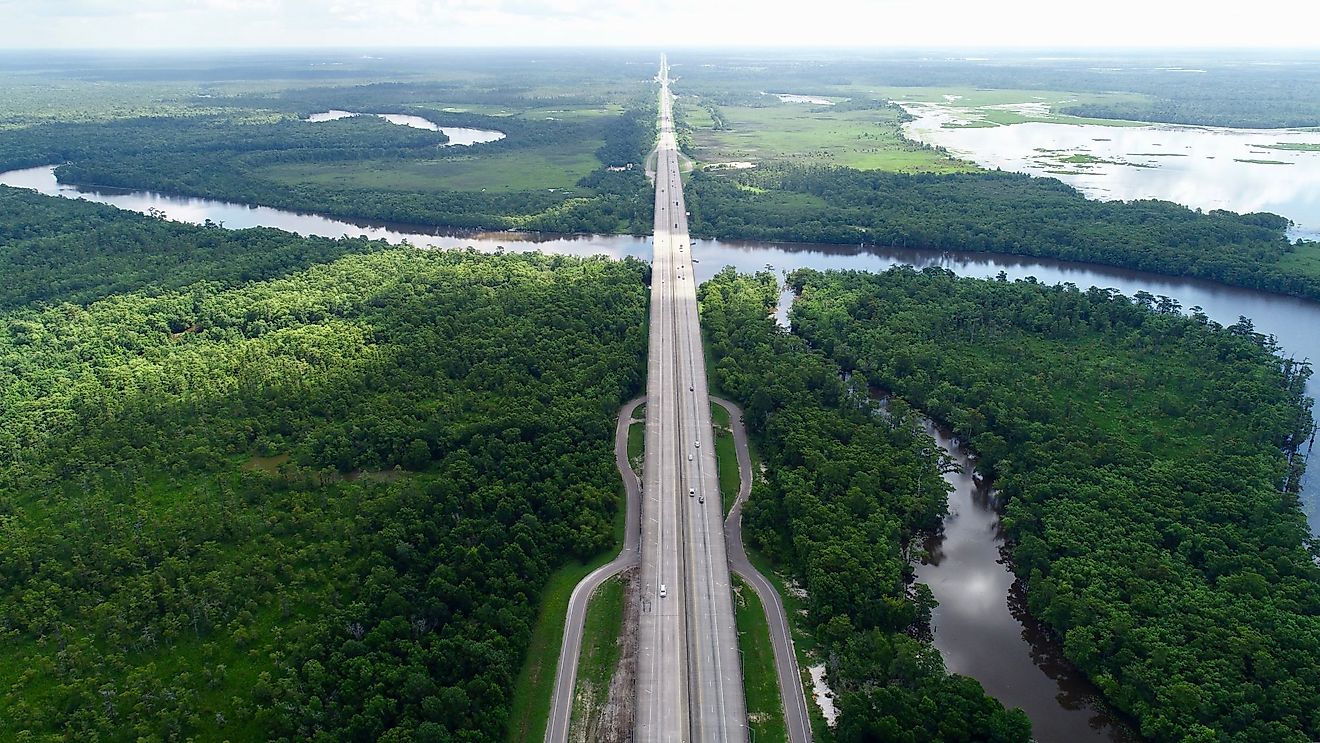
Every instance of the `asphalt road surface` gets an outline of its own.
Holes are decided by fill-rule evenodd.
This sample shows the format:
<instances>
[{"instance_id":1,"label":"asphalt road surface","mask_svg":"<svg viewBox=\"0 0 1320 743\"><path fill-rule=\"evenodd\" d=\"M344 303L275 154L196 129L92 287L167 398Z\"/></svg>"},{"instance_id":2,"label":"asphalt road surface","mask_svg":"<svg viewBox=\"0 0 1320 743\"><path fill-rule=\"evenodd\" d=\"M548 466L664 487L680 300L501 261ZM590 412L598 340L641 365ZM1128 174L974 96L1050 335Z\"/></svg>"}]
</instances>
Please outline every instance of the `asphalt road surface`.
<instances>
[{"instance_id":1,"label":"asphalt road surface","mask_svg":"<svg viewBox=\"0 0 1320 743\"><path fill-rule=\"evenodd\" d=\"M646 398L638 397L623 406L616 426L615 445L616 464L624 484L626 493L625 537L623 548L614 560L592 572L577 585L570 597L545 738L546 743L567 743L586 611L590 597L603 582L626 569L638 565L640 534L640 483L629 462L627 449L629 425L636 408Z\"/></svg>"},{"instance_id":2,"label":"asphalt road surface","mask_svg":"<svg viewBox=\"0 0 1320 743\"><path fill-rule=\"evenodd\" d=\"M740 485L738 495L725 522L725 536L731 569L751 586L760 599L767 616L787 730L791 743L809 743L812 739L810 721L804 689L785 609L780 596L775 588L748 560L741 537L741 511L751 491L752 472L741 408L733 403L716 397L714 401L729 410L740 475Z\"/></svg>"},{"instance_id":3,"label":"asphalt road surface","mask_svg":"<svg viewBox=\"0 0 1320 743\"><path fill-rule=\"evenodd\" d=\"M746 742L747 738L745 704L721 508L689 238L672 119L667 62L661 58L660 131L655 183L655 225L649 346L642 528L635 741Z\"/></svg>"}]
</instances>

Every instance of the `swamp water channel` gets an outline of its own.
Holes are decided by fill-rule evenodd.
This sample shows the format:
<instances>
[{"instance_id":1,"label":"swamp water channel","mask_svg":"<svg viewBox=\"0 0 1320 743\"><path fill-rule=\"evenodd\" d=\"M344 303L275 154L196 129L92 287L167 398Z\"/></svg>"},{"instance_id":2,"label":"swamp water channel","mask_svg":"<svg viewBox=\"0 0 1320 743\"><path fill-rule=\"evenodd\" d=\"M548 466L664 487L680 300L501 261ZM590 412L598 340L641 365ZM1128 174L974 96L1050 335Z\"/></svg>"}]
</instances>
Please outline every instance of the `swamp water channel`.
<instances>
[{"instance_id":1,"label":"swamp water channel","mask_svg":"<svg viewBox=\"0 0 1320 743\"><path fill-rule=\"evenodd\" d=\"M1093 689L1066 661L1055 643L1033 623L1014 615L1013 576L1000 557L1001 540L993 494L973 482L965 453L950 436L932 427L929 432L965 472L945 475L953 487L943 536L927 545L931 558L916 571L920 580L929 584L941 605L934 612L935 642L950 670L977 678L991 695L1028 712L1040 741L1126 741L1132 735L1109 715ZM703 282L727 264L744 271L809 268L881 271L896 265L939 266L962 276L990 278L1002 272L1010 279L1033 277L1045 283L1071 282L1079 287L1112 287L1129 296L1139 291L1172 297L1185 308L1200 306L1211 319L1227 326L1243 315L1252 319L1258 332L1275 335L1284 353L1299 359L1320 360L1320 303L1190 279L1174 278L1103 266L996 254L845 246L698 240L693 244L697 278ZM650 259L651 238L609 235L547 235L422 229L414 226L350 221L265 207L137 191L84 189L56 182L54 165L0 173L0 185L30 188L46 195L81 198L143 213L154 209L173 220L201 223L207 220L232 228L267 226L307 235L365 237L421 247L521 251ZM1303 482L1302 503L1313 532L1320 532L1320 477L1310 471ZM778 314L784 322L791 295L786 296ZM1310 395L1320 393L1320 383L1312 379Z\"/></svg>"}]
</instances>

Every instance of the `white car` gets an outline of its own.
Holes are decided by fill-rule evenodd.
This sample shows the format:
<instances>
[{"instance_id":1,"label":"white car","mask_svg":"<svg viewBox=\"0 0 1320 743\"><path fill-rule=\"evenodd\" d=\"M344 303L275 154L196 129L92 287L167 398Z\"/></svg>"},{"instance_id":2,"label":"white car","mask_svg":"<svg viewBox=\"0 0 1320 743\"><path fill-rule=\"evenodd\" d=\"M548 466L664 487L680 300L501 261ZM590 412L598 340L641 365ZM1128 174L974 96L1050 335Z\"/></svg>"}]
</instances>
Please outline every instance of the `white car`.
<instances>
[{"instance_id":1,"label":"white car","mask_svg":"<svg viewBox=\"0 0 1320 743\"><path fill-rule=\"evenodd\" d=\"M697 440L695 442L695 447L698 448L700 447L700 442L701 441Z\"/></svg>"},{"instance_id":2,"label":"white car","mask_svg":"<svg viewBox=\"0 0 1320 743\"><path fill-rule=\"evenodd\" d=\"M665 598L667 594L666 584L661 584L659 591L659 598Z\"/></svg>"},{"instance_id":3,"label":"white car","mask_svg":"<svg viewBox=\"0 0 1320 743\"><path fill-rule=\"evenodd\" d=\"M689 492L690 497L695 495L695 489L690 487Z\"/></svg>"}]
</instances>

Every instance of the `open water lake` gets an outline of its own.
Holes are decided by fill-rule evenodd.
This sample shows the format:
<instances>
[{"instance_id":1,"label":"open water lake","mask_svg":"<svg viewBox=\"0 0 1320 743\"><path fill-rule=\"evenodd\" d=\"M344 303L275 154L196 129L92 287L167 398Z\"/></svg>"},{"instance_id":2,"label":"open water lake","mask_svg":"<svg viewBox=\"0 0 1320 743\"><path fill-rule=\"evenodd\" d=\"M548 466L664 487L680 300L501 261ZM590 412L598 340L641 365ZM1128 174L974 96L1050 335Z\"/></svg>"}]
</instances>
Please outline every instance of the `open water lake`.
<instances>
[{"instance_id":1,"label":"open water lake","mask_svg":"<svg viewBox=\"0 0 1320 743\"><path fill-rule=\"evenodd\" d=\"M366 115L374 115L393 124L431 131L443 132L448 138L447 146L466 146L505 139L504 132L464 127L440 126L425 118L413 115L384 113L366 114L334 109L310 115L305 121L316 123Z\"/></svg>"},{"instance_id":2,"label":"open water lake","mask_svg":"<svg viewBox=\"0 0 1320 743\"><path fill-rule=\"evenodd\" d=\"M1154 124L1137 126L1043 123L979 126L954 104L903 104L916 119L903 127L909 138L946 148L953 154L985 167L1059 178L1092 198L1125 200L1158 198L1205 210L1222 209L1243 213L1265 211L1283 215L1295 223L1292 236L1320 240L1320 131L1289 129L1267 130ZM1016 108L1018 113L1047 113L1025 104Z\"/></svg>"}]
</instances>

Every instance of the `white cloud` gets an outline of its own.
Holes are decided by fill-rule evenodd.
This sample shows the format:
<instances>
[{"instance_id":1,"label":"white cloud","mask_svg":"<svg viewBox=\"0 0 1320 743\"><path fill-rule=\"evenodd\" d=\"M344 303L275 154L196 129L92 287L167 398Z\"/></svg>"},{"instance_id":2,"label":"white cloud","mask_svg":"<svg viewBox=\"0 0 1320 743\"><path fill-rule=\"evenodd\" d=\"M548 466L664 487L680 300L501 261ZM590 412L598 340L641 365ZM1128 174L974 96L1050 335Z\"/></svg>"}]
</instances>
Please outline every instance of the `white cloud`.
<instances>
[{"instance_id":1,"label":"white cloud","mask_svg":"<svg viewBox=\"0 0 1320 743\"><path fill-rule=\"evenodd\" d=\"M476 45L817 46L909 47L914 46L1132 46L1161 47L1214 46L1315 47L1314 29L1320 26L1320 4L1307 0L1257 0L1248 7L1226 0L1116 0L1087 4L1042 0L941 0L814 0L808 4L779 0L543 0L132 0L0 0L0 45L7 47L107 47Z\"/></svg>"}]
</instances>

